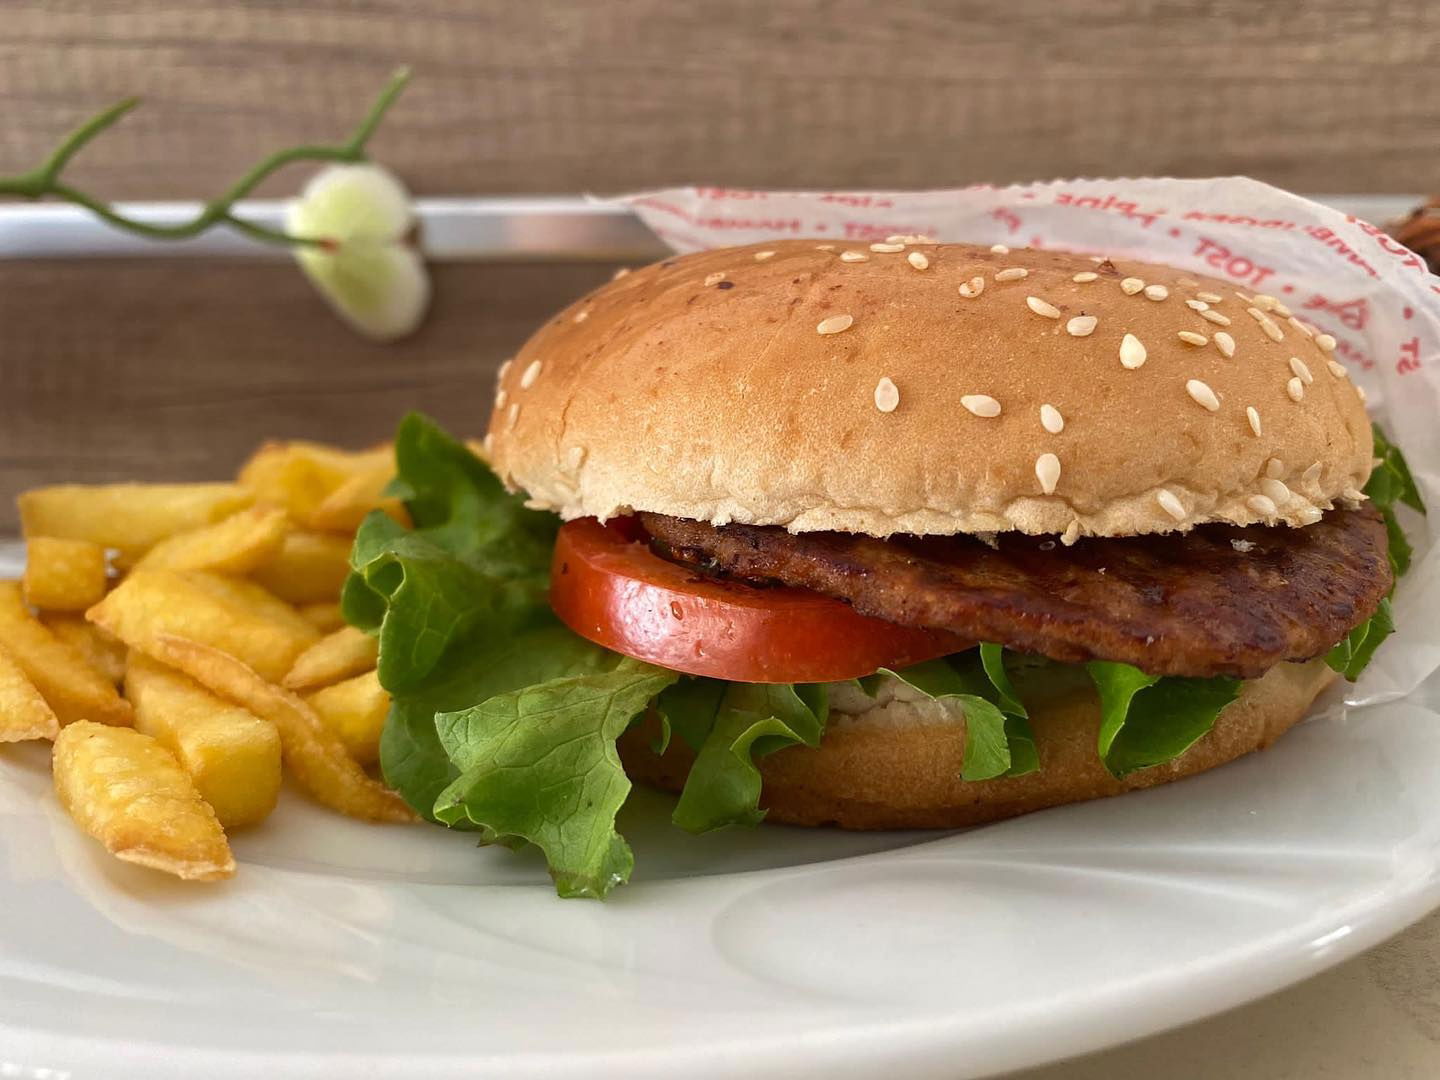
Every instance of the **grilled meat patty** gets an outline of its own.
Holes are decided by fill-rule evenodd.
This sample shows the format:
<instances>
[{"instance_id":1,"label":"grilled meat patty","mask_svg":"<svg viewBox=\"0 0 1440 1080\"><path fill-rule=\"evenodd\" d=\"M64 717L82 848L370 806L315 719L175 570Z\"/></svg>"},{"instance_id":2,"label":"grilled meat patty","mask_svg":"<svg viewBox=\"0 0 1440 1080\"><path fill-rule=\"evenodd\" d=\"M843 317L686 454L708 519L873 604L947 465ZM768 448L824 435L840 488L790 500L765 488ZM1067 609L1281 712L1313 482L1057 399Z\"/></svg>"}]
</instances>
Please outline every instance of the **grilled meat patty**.
<instances>
[{"instance_id":1,"label":"grilled meat patty","mask_svg":"<svg viewBox=\"0 0 1440 1080\"><path fill-rule=\"evenodd\" d=\"M673 560L754 582L784 583L846 600L862 613L905 625L943 629L1065 662L1118 660L1159 675L1257 677L1281 661L1309 659L1322 654L1373 613L1392 585L1384 523L1369 505L1329 511L1320 522L1302 528L1210 525L1182 534L1083 539L1068 548L1046 538L1000 533L993 547L971 536L878 538L840 533L788 533L781 527L722 526L646 513L639 517L660 553Z\"/></svg>"}]
</instances>

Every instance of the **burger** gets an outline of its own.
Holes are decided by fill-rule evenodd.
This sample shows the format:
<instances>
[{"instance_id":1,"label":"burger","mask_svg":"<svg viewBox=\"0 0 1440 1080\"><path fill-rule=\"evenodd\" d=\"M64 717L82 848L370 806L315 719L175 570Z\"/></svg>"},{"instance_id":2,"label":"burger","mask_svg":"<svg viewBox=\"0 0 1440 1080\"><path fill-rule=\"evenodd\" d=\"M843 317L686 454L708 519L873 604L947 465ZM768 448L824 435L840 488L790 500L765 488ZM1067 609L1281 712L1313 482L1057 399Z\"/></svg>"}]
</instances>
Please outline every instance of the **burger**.
<instances>
[{"instance_id":1,"label":"burger","mask_svg":"<svg viewBox=\"0 0 1440 1080\"><path fill-rule=\"evenodd\" d=\"M1392 507L1419 501L1399 453L1371 430L1362 393L1336 355L1336 341L1271 297L1146 262L895 237L852 247L801 239L680 256L619 276L554 317L501 370L488 432L477 455L420 417L407 418L397 442L397 492L408 501L413 530L375 514L358 539L346 615L381 634L380 676L397 700L381 746L385 777L425 816L492 842L541 847L562 894L600 896L628 878L634 858L614 824L634 780L678 793L673 821L694 832L761 821L860 828L955 828L1177 780L1270 745L1340 676L1354 678L1392 628L1388 598L1409 554Z\"/></svg>"}]
</instances>

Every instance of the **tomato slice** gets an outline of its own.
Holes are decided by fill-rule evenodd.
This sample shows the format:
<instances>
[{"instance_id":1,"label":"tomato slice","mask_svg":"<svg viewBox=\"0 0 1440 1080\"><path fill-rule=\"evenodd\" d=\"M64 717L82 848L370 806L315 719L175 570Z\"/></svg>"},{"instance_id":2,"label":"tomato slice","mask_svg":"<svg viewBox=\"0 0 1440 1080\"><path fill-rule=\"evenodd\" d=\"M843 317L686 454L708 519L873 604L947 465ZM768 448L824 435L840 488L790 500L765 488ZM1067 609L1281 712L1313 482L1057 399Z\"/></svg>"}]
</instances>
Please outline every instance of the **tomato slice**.
<instances>
[{"instance_id":1,"label":"tomato slice","mask_svg":"<svg viewBox=\"0 0 1440 1080\"><path fill-rule=\"evenodd\" d=\"M901 667L965 649L973 644L947 632L906 627L857 613L845 603L807 590L783 587L763 588L710 578L659 557L631 530L585 518L565 524L559 532L552 567L550 601L558 616L578 634L613 651L676 671L740 682L777 683L838 681L870 675L882 667Z\"/></svg>"}]
</instances>

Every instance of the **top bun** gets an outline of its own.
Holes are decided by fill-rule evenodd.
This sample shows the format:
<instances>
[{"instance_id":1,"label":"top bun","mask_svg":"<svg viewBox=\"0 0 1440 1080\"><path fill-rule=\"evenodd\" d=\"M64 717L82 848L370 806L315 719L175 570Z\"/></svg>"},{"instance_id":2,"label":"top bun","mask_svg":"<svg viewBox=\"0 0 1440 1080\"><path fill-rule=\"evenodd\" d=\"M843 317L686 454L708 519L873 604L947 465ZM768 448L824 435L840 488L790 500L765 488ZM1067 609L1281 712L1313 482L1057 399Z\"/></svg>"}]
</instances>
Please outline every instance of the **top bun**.
<instances>
[{"instance_id":1,"label":"top bun","mask_svg":"<svg viewBox=\"0 0 1440 1080\"><path fill-rule=\"evenodd\" d=\"M1111 536L1186 530L1204 522L1308 524L1337 501L1355 501L1371 469L1372 437L1361 394L1334 357L1334 341L1292 316L1280 301L1157 265L1052 252L931 243L898 236L883 244L782 241L676 257L621 276L572 305L538 332L502 370L486 446L502 478L567 519L648 511L720 524L736 522L876 535L1021 532Z\"/></svg>"}]
</instances>

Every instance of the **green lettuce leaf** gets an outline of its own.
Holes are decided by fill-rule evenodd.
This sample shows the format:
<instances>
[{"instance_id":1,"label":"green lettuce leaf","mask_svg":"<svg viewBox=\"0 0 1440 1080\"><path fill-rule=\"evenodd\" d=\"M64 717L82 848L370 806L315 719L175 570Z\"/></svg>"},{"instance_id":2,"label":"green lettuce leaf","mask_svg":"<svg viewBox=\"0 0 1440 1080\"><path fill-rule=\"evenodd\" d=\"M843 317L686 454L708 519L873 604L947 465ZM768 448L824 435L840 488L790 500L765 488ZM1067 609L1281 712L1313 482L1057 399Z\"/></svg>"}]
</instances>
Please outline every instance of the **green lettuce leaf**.
<instances>
[{"instance_id":1,"label":"green lettuce leaf","mask_svg":"<svg viewBox=\"0 0 1440 1080\"><path fill-rule=\"evenodd\" d=\"M1394 630L1393 612L1390 600L1387 596L1381 603L1374 615L1353 630L1325 656L1327 664L1349 681L1355 681L1371 660L1379 646Z\"/></svg>"},{"instance_id":2,"label":"green lettuce leaf","mask_svg":"<svg viewBox=\"0 0 1440 1080\"><path fill-rule=\"evenodd\" d=\"M616 740L655 696L680 677L676 673L624 658L609 672L554 679L490 697L467 710L439 714L435 719L440 745L459 774L437 797L433 812L442 823L478 825L483 843L533 843L543 851L560 896L601 898L628 879L635 863L631 849L615 829L615 817L631 788L616 749Z\"/></svg>"},{"instance_id":3,"label":"green lettuce leaf","mask_svg":"<svg viewBox=\"0 0 1440 1080\"><path fill-rule=\"evenodd\" d=\"M755 825L765 817L758 805L763 780L753 760L791 745L819 746L829 712L825 686L800 684L746 684L694 678L681 681L661 695L657 708L679 736L697 752L671 820L690 833L701 833L730 825Z\"/></svg>"},{"instance_id":4,"label":"green lettuce leaf","mask_svg":"<svg viewBox=\"0 0 1440 1080\"><path fill-rule=\"evenodd\" d=\"M1039 768L1038 753L1027 721L1029 717L1013 688L1003 662L1003 649L997 644L983 644L978 650L914 665L900 671L882 670L935 701L952 700L962 709L966 720L966 739L961 775L967 782L1022 775ZM860 681L868 688L874 688L874 678Z\"/></svg>"},{"instance_id":5,"label":"green lettuce leaf","mask_svg":"<svg viewBox=\"0 0 1440 1080\"><path fill-rule=\"evenodd\" d=\"M1128 664L1097 661L1085 665L1101 700L1101 723L1097 749L1104 765L1116 777L1173 760L1210 731L1219 712L1239 695L1241 680L1227 677L1207 678L1161 677L1147 674Z\"/></svg>"}]
</instances>

